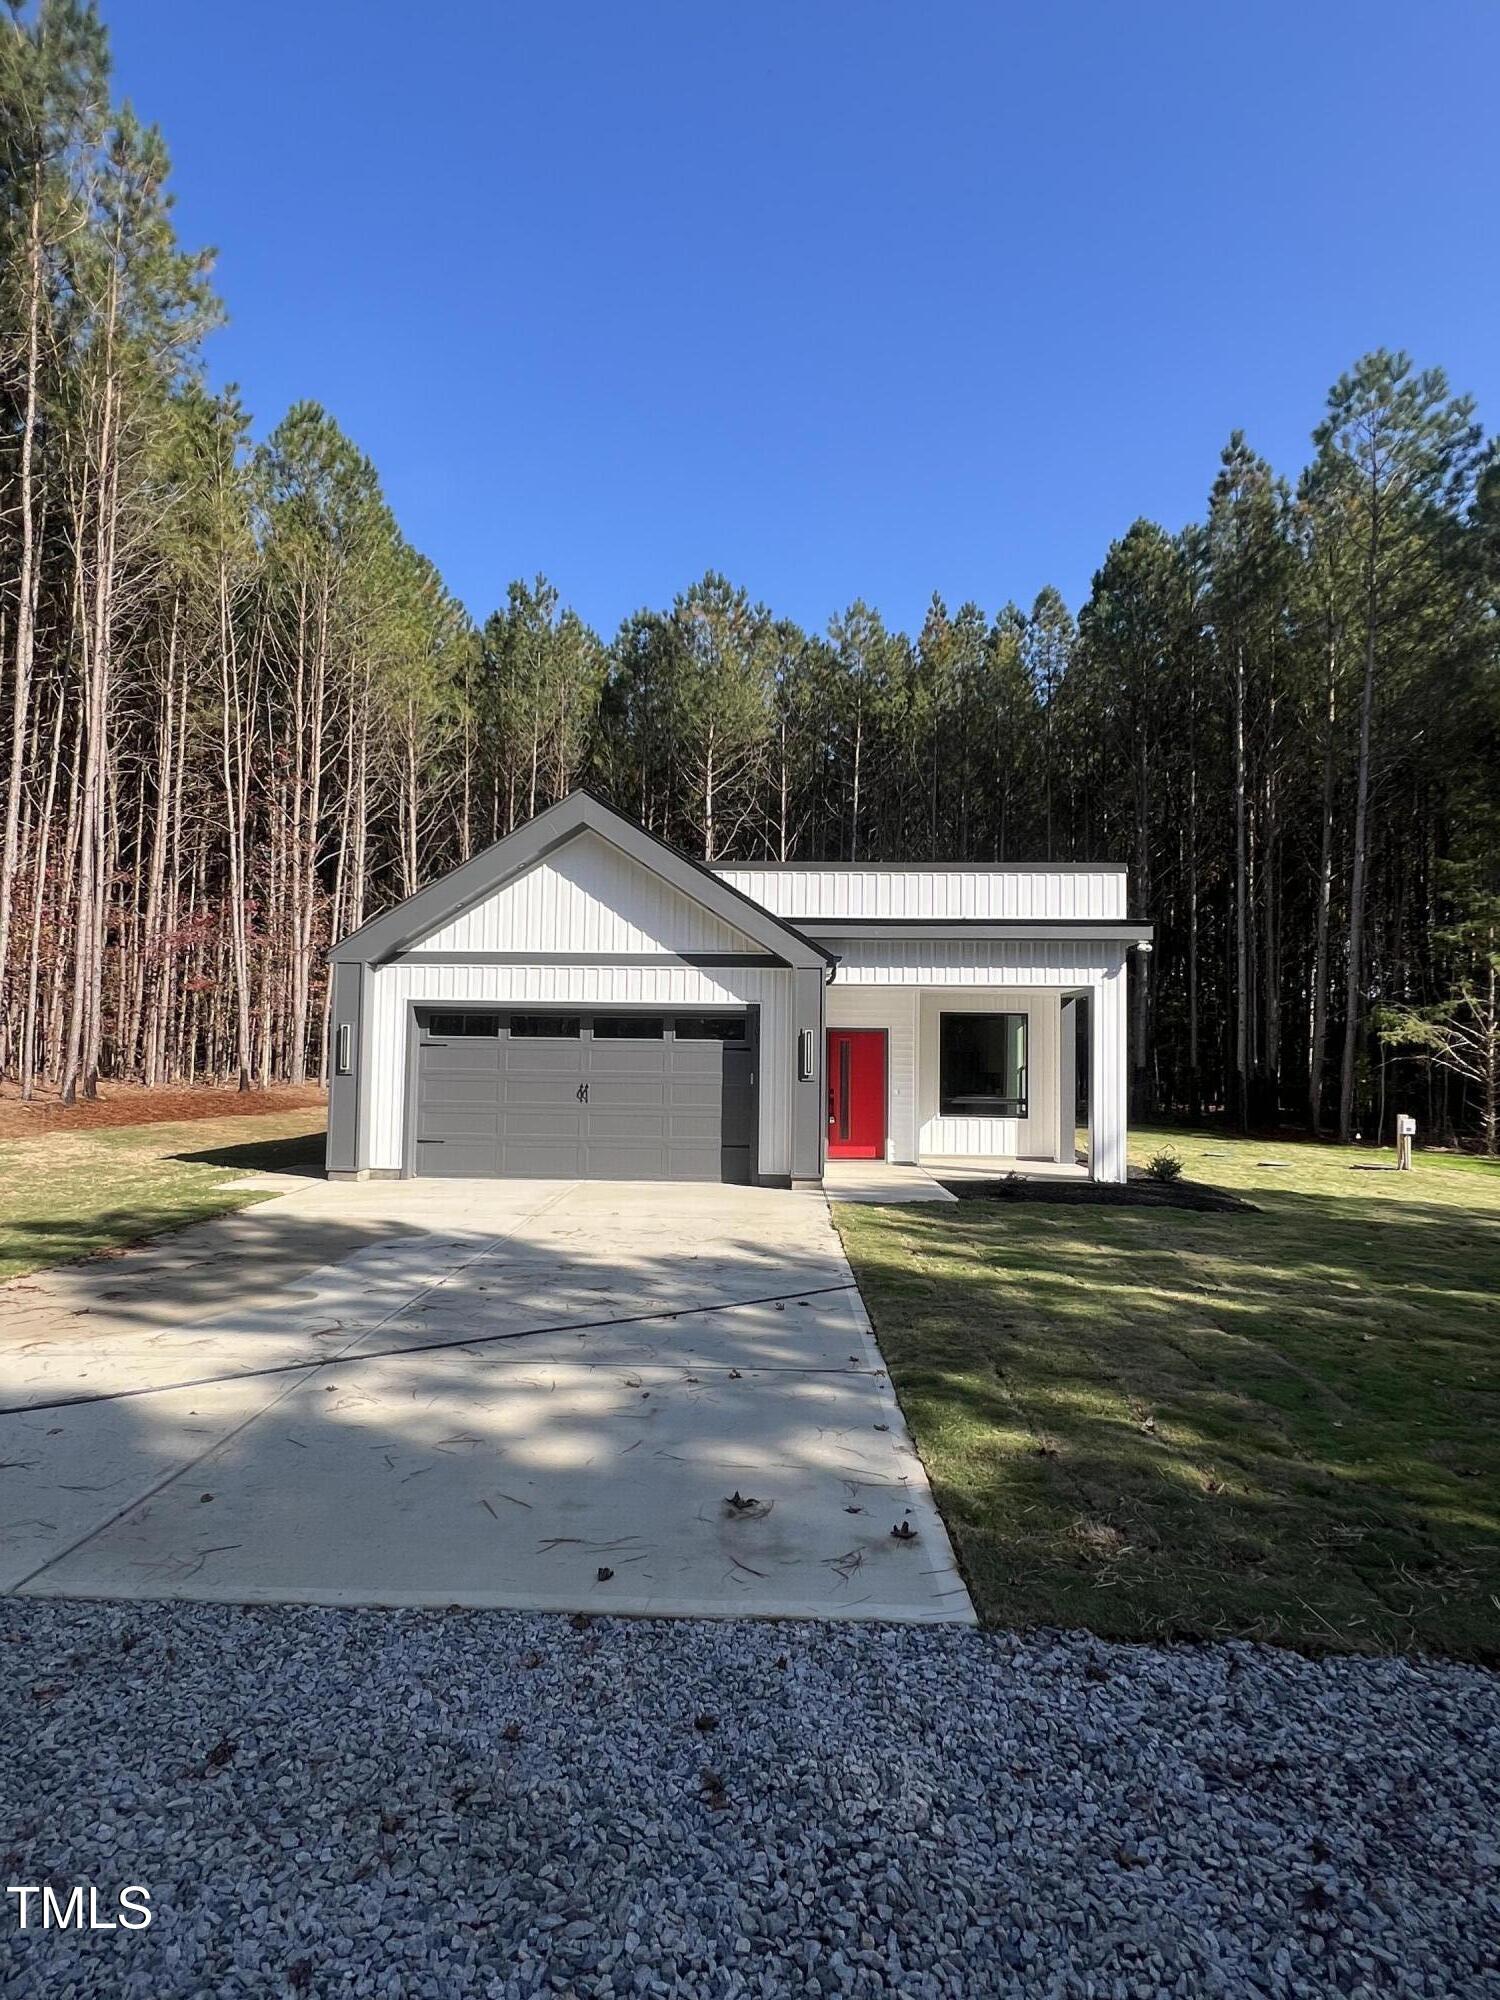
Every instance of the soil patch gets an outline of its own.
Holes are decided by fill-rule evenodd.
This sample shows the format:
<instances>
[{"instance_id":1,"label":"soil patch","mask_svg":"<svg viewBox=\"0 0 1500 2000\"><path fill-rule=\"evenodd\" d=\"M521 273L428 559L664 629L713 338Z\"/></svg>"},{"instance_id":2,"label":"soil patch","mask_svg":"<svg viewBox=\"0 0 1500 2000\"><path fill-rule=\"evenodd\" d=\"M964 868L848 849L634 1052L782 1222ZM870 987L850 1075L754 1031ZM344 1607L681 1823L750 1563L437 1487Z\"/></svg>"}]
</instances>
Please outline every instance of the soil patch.
<instances>
[{"instance_id":1,"label":"soil patch","mask_svg":"<svg viewBox=\"0 0 1500 2000\"><path fill-rule=\"evenodd\" d=\"M962 1201L1001 1201L1058 1206L1171 1208L1216 1213L1254 1212L1255 1205L1221 1189L1194 1183L1161 1183L1136 1179L1124 1184L1018 1179L964 1179L940 1180L940 1184Z\"/></svg>"},{"instance_id":2,"label":"soil patch","mask_svg":"<svg viewBox=\"0 0 1500 2000\"><path fill-rule=\"evenodd\" d=\"M203 1086L149 1089L123 1082L102 1083L100 1097L65 1106L54 1094L23 1102L11 1087L0 1093L0 1140L15 1140L63 1131L276 1114L323 1104L327 1094L316 1084L274 1086L242 1092L233 1087Z\"/></svg>"}]
</instances>

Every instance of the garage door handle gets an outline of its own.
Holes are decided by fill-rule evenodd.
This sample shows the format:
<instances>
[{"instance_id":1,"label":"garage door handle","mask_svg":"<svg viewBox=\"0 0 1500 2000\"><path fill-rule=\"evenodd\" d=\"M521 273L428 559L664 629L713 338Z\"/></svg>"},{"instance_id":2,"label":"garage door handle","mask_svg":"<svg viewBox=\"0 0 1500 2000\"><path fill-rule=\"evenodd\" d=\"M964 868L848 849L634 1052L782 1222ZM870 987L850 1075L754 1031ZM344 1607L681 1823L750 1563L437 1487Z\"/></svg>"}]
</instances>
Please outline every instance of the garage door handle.
<instances>
[{"instance_id":1,"label":"garage door handle","mask_svg":"<svg viewBox=\"0 0 1500 2000\"><path fill-rule=\"evenodd\" d=\"M582 1104L586 1104L588 1101L589 1086L586 1082L579 1085L577 1092L577 1100Z\"/></svg>"}]
</instances>

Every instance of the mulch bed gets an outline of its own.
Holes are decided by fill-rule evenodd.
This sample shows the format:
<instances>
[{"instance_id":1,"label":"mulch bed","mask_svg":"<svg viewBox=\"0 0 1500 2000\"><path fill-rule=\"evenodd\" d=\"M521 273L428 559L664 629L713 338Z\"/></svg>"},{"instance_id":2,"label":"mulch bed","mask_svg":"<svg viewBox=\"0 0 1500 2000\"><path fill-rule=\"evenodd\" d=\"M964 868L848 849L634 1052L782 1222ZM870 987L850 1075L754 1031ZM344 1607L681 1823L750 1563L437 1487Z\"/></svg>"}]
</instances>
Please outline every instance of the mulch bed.
<instances>
[{"instance_id":1,"label":"mulch bed","mask_svg":"<svg viewBox=\"0 0 1500 2000\"><path fill-rule=\"evenodd\" d=\"M1016 1180L940 1179L940 1184L962 1201L983 1200L1067 1206L1114 1206L1182 1209L1216 1213L1256 1212L1255 1205L1220 1189L1187 1182L1163 1183L1138 1179L1119 1184L1020 1178Z\"/></svg>"},{"instance_id":2,"label":"mulch bed","mask_svg":"<svg viewBox=\"0 0 1500 2000\"><path fill-rule=\"evenodd\" d=\"M55 1096L40 1096L29 1102L22 1102L11 1085L0 1096L0 1139L32 1138L51 1132L271 1114L323 1105L326 1093L318 1085L275 1086L243 1092L234 1087L206 1086L148 1089L123 1082L106 1082L98 1098L65 1105Z\"/></svg>"}]
</instances>

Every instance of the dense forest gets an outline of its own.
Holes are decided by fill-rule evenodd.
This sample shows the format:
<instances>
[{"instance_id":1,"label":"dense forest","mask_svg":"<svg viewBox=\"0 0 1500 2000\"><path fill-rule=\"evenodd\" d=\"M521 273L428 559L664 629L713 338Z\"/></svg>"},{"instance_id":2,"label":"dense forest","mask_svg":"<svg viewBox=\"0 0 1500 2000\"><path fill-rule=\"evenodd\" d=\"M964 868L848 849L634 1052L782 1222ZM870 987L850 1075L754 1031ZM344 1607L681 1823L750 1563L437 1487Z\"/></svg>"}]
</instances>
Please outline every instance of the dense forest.
<instances>
[{"instance_id":1,"label":"dense forest","mask_svg":"<svg viewBox=\"0 0 1500 2000\"><path fill-rule=\"evenodd\" d=\"M0 1072L20 1092L94 1093L101 1079L295 1081L322 1073L328 942L576 785L587 783L657 832L706 858L1120 859L1131 866L1133 910L1158 926L1132 1000L1136 1109L1387 1137L1395 1108L1416 1109L1427 1132L1495 1146L1500 1023L1500 467L1466 398L1398 353L1371 352L1332 387L1299 476L1280 476L1236 433L1206 473L1203 518L1176 532L1138 519L1107 550L1077 618L1050 588L1027 607L932 604L913 635L889 628L869 596L808 633L712 573L605 638L588 629L547 581L517 582L480 628L401 534L370 463L325 410L301 403L259 436L234 393L209 389L202 359L219 311L207 260L175 239L163 138L111 100L106 39L93 7L69 0L16 8L0 27Z\"/></svg>"}]
</instances>

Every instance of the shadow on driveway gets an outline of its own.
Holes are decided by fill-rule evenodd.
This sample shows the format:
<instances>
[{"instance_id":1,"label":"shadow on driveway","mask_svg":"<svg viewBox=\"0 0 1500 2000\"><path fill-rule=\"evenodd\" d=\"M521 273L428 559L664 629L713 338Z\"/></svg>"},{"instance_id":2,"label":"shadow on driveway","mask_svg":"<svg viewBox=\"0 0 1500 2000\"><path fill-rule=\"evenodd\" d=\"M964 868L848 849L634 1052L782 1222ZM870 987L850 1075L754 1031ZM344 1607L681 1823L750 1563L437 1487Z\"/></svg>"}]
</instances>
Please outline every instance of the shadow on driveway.
<instances>
[{"instance_id":1,"label":"shadow on driveway","mask_svg":"<svg viewBox=\"0 0 1500 2000\"><path fill-rule=\"evenodd\" d=\"M371 1603L967 1620L973 1615L823 1202L770 1190L563 1184L318 1183L110 1261L57 1273L0 1301L0 1586L32 1594Z\"/></svg>"}]
</instances>

